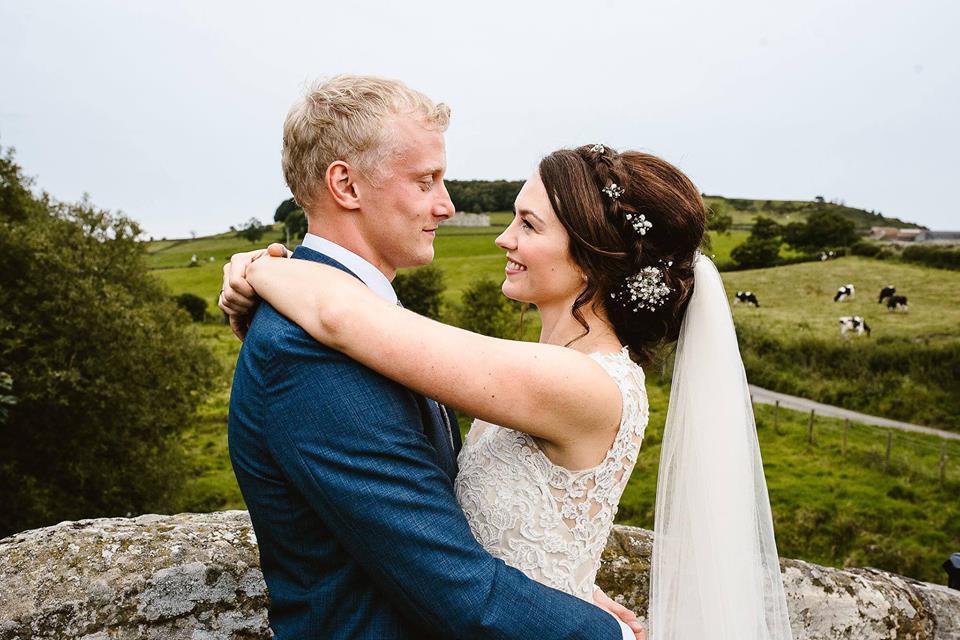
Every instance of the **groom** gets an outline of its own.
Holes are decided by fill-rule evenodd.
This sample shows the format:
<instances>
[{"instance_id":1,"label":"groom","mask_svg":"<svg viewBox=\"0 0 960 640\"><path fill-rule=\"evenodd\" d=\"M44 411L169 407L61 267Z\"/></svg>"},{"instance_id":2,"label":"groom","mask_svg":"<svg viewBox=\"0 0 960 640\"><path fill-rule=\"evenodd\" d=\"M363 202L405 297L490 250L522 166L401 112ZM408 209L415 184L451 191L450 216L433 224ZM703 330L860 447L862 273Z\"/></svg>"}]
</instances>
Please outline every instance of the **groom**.
<instances>
[{"instance_id":1,"label":"groom","mask_svg":"<svg viewBox=\"0 0 960 640\"><path fill-rule=\"evenodd\" d=\"M237 365L230 404L229 445L232 463L258 538L262 568L270 595L270 622L278 640L342 638L561 638L608 639L633 638L613 617L596 606L536 583L488 554L474 539L453 494L460 437L455 419L444 407L391 381L319 343L263 302L249 328ZM446 166L444 136L450 111L398 82L369 77L341 76L315 86L290 112L284 125L283 168L286 181L307 216L309 232L292 258L322 262L353 274L386 300L397 302L391 283L397 269L430 263L437 226L454 212L442 179ZM240 278L227 276L220 304L234 320L252 292ZM242 276L242 265L234 265L234 276Z\"/></svg>"}]
</instances>

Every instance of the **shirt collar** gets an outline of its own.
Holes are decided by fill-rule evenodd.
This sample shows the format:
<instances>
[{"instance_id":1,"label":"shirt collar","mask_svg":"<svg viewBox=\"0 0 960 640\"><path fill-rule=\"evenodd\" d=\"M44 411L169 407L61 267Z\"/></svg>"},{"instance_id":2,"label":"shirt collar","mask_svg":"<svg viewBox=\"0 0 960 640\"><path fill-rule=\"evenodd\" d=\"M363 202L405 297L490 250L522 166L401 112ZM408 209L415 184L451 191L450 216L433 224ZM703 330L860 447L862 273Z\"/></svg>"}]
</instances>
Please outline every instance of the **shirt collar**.
<instances>
[{"instance_id":1,"label":"shirt collar","mask_svg":"<svg viewBox=\"0 0 960 640\"><path fill-rule=\"evenodd\" d=\"M343 247L329 240L314 234L306 233L301 244L309 249L322 253L339 262L349 269L367 285L377 295L393 304L397 304L398 299L390 281L384 274L365 259Z\"/></svg>"}]
</instances>

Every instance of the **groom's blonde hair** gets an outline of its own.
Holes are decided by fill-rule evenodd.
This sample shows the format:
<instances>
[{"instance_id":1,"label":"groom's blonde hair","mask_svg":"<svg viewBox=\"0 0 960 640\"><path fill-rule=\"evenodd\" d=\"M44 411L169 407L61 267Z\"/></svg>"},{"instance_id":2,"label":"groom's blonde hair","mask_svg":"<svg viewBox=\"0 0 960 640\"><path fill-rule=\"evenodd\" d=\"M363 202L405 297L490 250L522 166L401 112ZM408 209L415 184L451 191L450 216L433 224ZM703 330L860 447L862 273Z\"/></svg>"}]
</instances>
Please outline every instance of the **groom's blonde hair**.
<instances>
[{"instance_id":1,"label":"groom's blonde hair","mask_svg":"<svg viewBox=\"0 0 960 640\"><path fill-rule=\"evenodd\" d=\"M400 81L371 76L340 75L314 83L288 113L283 130L282 165L285 179L297 203L306 210L324 185L326 171L330 164L340 159L361 171L366 178L376 183L386 175L387 160L396 152L395 129L391 120L399 116L411 116L429 129L444 132L449 124L450 108L442 103L436 104L425 95L410 88Z\"/></svg>"}]
</instances>

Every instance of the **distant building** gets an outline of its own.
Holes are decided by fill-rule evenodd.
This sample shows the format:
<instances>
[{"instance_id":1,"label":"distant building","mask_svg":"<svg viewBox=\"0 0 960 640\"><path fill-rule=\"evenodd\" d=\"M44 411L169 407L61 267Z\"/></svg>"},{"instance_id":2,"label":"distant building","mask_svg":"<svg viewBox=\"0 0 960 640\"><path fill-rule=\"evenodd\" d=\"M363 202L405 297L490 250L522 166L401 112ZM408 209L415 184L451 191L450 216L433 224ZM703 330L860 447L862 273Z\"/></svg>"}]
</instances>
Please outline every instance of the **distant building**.
<instances>
[{"instance_id":1,"label":"distant building","mask_svg":"<svg viewBox=\"0 0 960 640\"><path fill-rule=\"evenodd\" d=\"M875 226L871 228L869 238L873 240L895 242L911 242L915 241L918 235L924 230L915 228L905 229L894 227Z\"/></svg>"},{"instance_id":2,"label":"distant building","mask_svg":"<svg viewBox=\"0 0 960 640\"><path fill-rule=\"evenodd\" d=\"M462 212L456 212L454 216L440 224L444 225L458 227L490 227L490 216L487 214L468 213Z\"/></svg>"},{"instance_id":3,"label":"distant building","mask_svg":"<svg viewBox=\"0 0 960 640\"><path fill-rule=\"evenodd\" d=\"M917 242L926 242L938 244L960 244L960 231L942 231L922 230L921 234L918 235L915 240Z\"/></svg>"},{"instance_id":4,"label":"distant building","mask_svg":"<svg viewBox=\"0 0 960 640\"><path fill-rule=\"evenodd\" d=\"M905 228L873 226L868 237L872 240L900 243L925 243L951 245L960 244L960 231L936 231L925 229Z\"/></svg>"}]
</instances>

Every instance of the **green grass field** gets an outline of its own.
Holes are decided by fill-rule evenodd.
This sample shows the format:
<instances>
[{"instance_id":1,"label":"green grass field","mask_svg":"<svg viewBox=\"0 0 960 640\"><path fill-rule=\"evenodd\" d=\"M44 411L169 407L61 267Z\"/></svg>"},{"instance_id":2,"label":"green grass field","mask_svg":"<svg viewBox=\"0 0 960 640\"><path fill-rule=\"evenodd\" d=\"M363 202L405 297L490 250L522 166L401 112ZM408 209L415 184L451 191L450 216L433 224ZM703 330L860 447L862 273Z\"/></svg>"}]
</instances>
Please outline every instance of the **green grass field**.
<instances>
[{"instance_id":1,"label":"green grass field","mask_svg":"<svg viewBox=\"0 0 960 640\"><path fill-rule=\"evenodd\" d=\"M838 317L850 315L863 316L872 329L872 338L891 337L906 340L957 340L960 331L960 273L946 270L936 271L919 266L855 257L847 257L823 262L802 263L775 268L723 273L724 282L731 299L738 289L756 292L761 307L734 305L733 310L737 324L762 330L777 337L793 337L799 334L837 341L849 341L840 335ZM886 284L895 284L898 293L908 297L909 313L888 312L885 305L878 304L878 293ZM840 302L832 302L837 288L849 283L855 284L856 297Z\"/></svg>"},{"instance_id":2,"label":"green grass field","mask_svg":"<svg viewBox=\"0 0 960 640\"><path fill-rule=\"evenodd\" d=\"M772 407L756 408L780 554L830 565L874 566L941 583L939 564L951 553L960 550L960 448L952 443L946 450L945 485L939 479L940 440L896 434L889 470L884 468L886 431L857 425L849 431L846 455L842 453L842 424L818 418L813 444L807 442L806 415L780 410L778 430L772 427ZM743 288L757 292L762 307L734 306L733 311L737 326L785 343L800 335L844 348L869 349L886 341L956 344L960 328L960 308L955 297L960 274L861 258L844 259L722 274L729 294ZM223 325L210 322L202 326L204 342L211 347L223 370L184 436L194 474L184 493L181 509L197 511L244 507L227 454L226 419L232 370L240 345ZM232 252L251 249L250 244L226 234L219 237L151 244L148 259L173 293L189 291L209 299L211 311L220 286L222 261ZM443 270L447 286L445 302L456 305L464 288L478 278L503 279L504 253L493 244L497 231L492 228L486 236L441 232L436 242L436 263ZM618 522L652 527L659 446L669 389L658 377L650 373L651 419L639 460L621 504ZM875 301L879 287L892 282L911 299L909 314L890 314ZM864 315L873 327L874 338L840 338L836 318L854 314ZM715 236L712 252L720 263L747 232ZM842 303L831 302L837 286L853 281L859 292L854 300ZM193 268L169 268L188 262L195 252L201 260L211 254L216 261ZM534 339L540 322L535 312L529 313L527 339ZM745 362L756 356L751 346L744 346ZM800 369L788 372L795 378L806 374ZM276 238L268 236L258 246Z\"/></svg>"}]
</instances>

